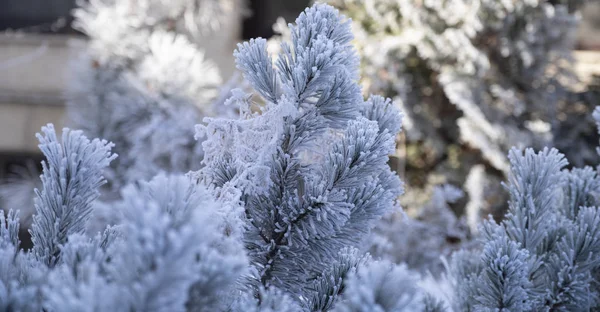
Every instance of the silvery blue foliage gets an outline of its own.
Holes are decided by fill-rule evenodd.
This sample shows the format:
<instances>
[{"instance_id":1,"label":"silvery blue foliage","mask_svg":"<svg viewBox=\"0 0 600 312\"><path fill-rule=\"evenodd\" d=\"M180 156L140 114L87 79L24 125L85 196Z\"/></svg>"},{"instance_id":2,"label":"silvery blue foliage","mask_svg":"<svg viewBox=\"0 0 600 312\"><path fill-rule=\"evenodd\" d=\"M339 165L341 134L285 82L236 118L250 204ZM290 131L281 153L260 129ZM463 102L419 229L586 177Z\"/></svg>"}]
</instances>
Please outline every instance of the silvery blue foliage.
<instances>
[{"instance_id":1,"label":"silvery blue foliage","mask_svg":"<svg viewBox=\"0 0 600 312\"><path fill-rule=\"evenodd\" d=\"M356 272L357 268L365 265L371 261L370 254L362 255L358 249L343 249L339 254L338 258L318 279L313 282L312 290L310 295L305 302L305 307L312 311L327 311L333 307L340 294L344 291L346 280L349 274Z\"/></svg>"},{"instance_id":2,"label":"silvery blue foliage","mask_svg":"<svg viewBox=\"0 0 600 312\"><path fill-rule=\"evenodd\" d=\"M32 254L26 255L18 252L19 246L19 241L18 234L20 223L19 224L18 214L11 210L6 217L0 210L0 310L7 311L32 311L39 310L40 303L37 297L37 290L36 283L39 282L43 271L35 264Z\"/></svg>"},{"instance_id":3,"label":"silvery blue foliage","mask_svg":"<svg viewBox=\"0 0 600 312\"><path fill-rule=\"evenodd\" d=\"M39 295L40 291L39 286L46 280L45 276L47 271L46 267L38 262L31 254L26 254L19 251L17 246L9 245L3 245L0 251L0 308L4 311L41 311L41 299Z\"/></svg>"},{"instance_id":4,"label":"silvery blue foliage","mask_svg":"<svg viewBox=\"0 0 600 312\"><path fill-rule=\"evenodd\" d=\"M43 163L42 190L37 192L36 205L37 211L31 231L34 245L32 250L27 252L20 249L18 237L19 221L16 213L10 211L7 217L0 213L0 309L11 311L219 311L228 306L237 292L236 282L249 266L236 227L240 226L229 206L214 200L211 193L188 176L160 175L147 182L141 181L123 188L120 200L112 203L114 210L122 213L119 224L109 227L94 236L89 236L84 230L104 179L102 172L116 156L110 150L112 144L96 139L90 141L79 131L64 130L60 141L51 124L43 128L44 135L38 135L40 147L48 160Z\"/></svg>"},{"instance_id":5,"label":"silvery blue foliage","mask_svg":"<svg viewBox=\"0 0 600 312\"><path fill-rule=\"evenodd\" d=\"M105 181L101 172L117 156L110 153L111 144L97 139L90 141L79 131L64 130L60 142L51 124L42 128L44 135L38 134L41 149L47 160L43 162L42 189L36 191L36 214L33 219L33 225L30 231L34 245L30 252L22 252L15 235L18 231L18 220L14 213L10 212L6 224L3 214L1 219L3 243L1 252L3 289L2 303L9 310L39 311L44 304L40 293L47 281L48 270L62 263L61 251L68 242L70 236L83 234L91 212L92 203L99 195L98 189Z\"/></svg>"},{"instance_id":6,"label":"silvery blue foliage","mask_svg":"<svg viewBox=\"0 0 600 312\"><path fill-rule=\"evenodd\" d=\"M98 188L106 182L101 172L118 156L111 153L112 144L106 141L97 139L90 141L79 131L63 130L62 141L58 140L52 124L42 128L44 135L37 135L40 142L39 146L47 161L42 163L43 171L41 178L43 186L41 190L36 190L36 213L30 233L34 244L33 252L38 260L52 267L59 261L60 246L66 243L69 235L84 233L86 222L90 217L93 201L98 198L99 194Z\"/></svg>"},{"instance_id":7,"label":"silvery blue foliage","mask_svg":"<svg viewBox=\"0 0 600 312\"><path fill-rule=\"evenodd\" d=\"M373 231L366 246L373 257L385 259L393 262L406 264L411 268L423 273L427 272L436 275L444 270L442 258L448 256L459 249L469 247L471 236L463 218L458 218L451 209L450 204L454 203L462 197L463 193L457 188L450 185L434 187L431 199L412 216L404 212L390 215L383 219Z\"/></svg>"},{"instance_id":8,"label":"silvery blue foliage","mask_svg":"<svg viewBox=\"0 0 600 312\"><path fill-rule=\"evenodd\" d=\"M333 311L346 312L395 312L424 311L425 307L423 299L423 293L419 288L418 283L420 278L418 274L412 271L403 265L395 265L388 261L376 261L368 264L351 273L345 282L345 287L343 295Z\"/></svg>"},{"instance_id":9,"label":"silvery blue foliage","mask_svg":"<svg viewBox=\"0 0 600 312\"><path fill-rule=\"evenodd\" d=\"M20 245L18 234L20 225L19 223L18 212L16 213L11 209L6 216L3 211L0 211L0 243L3 247L11 245L17 247Z\"/></svg>"},{"instance_id":10,"label":"silvery blue foliage","mask_svg":"<svg viewBox=\"0 0 600 312\"><path fill-rule=\"evenodd\" d=\"M505 309L512 311L588 311L597 309L600 303L600 295L598 287L598 271L600 267L600 212L598 208L599 180L596 172L590 168L567 170L561 169L568 164L563 155L556 150L545 149L537 153L529 148L522 152L512 148L509 154L511 174L507 188L510 194L509 210L501 224L489 221L482 226L482 252L462 252L455 255L450 267L453 281L460 290L455 293L453 304L456 311L497 311Z\"/></svg>"},{"instance_id":11,"label":"silvery blue foliage","mask_svg":"<svg viewBox=\"0 0 600 312\"><path fill-rule=\"evenodd\" d=\"M120 311L129 306L125 287L118 287L111 284L105 275L105 265L110 258L106 249L109 245L103 245L100 236L91 239L83 235L71 235L69 239L69 243L63 246L61 252L63 263L47 273L47 282L41 289L43 297L43 308L49 311Z\"/></svg>"},{"instance_id":12,"label":"silvery blue foliage","mask_svg":"<svg viewBox=\"0 0 600 312\"><path fill-rule=\"evenodd\" d=\"M223 216L218 205L206 190L194 184L190 178L183 176L168 176L160 175L137 186L130 185L123 190L122 200L114 205L123 213L122 223L91 240L77 237L64 248L63 252L78 255L50 274L50 283L44 294L47 308L55 312L69 306L75 311L82 309L93 311L102 310L110 307L119 311L215 311L227 304L229 289L247 266L246 260L236 237L229 237L222 232ZM107 296L102 300L95 300L99 293Z\"/></svg>"},{"instance_id":13,"label":"silvery blue foliage","mask_svg":"<svg viewBox=\"0 0 600 312\"><path fill-rule=\"evenodd\" d=\"M503 233L497 233L499 237L492 239L485 244L481 259L485 266L481 273L478 286L484 287L483 289L479 289L479 293L473 298L475 302L474 307L474 311L494 311L500 308L504 308L511 311L530 311L533 307L529 297L532 285L528 278L528 275L532 268L528 260L530 253L525 249L520 248L519 244L511 240Z\"/></svg>"},{"instance_id":14,"label":"silvery blue foliage","mask_svg":"<svg viewBox=\"0 0 600 312\"><path fill-rule=\"evenodd\" d=\"M298 302L282 291L274 287L271 287L267 289L260 287L257 292L243 292L229 305L225 311L230 312L296 312L303 311Z\"/></svg>"},{"instance_id":15,"label":"silvery blue foliage","mask_svg":"<svg viewBox=\"0 0 600 312\"><path fill-rule=\"evenodd\" d=\"M256 39L240 45L235 53L238 68L265 103L261 108L252 108L252 96L236 90L231 101L240 104L240 119L208 118L205 125L198 127L198 136L206 136L204 167L198 173L198 177L213 188L217 196L242 203L246 222L244 243L254 270L246 279L259 298L261 288L278 288L310 309L328 310L340 289L340 278L361 259L348 259L355 256L341 250L359 246L377 220L395 208L395 200L402 191L400 180L387 166L388 156L393 152L395 135L400 129L400 114L391 101L375 96L364 102L358 83L358 57L351 45L350 23L329 5L316 5L302 12L294 25L290 25L291 41L282 43L281 52L274 60L267 52L265 39Z\"/></svg>"}]
</instances>

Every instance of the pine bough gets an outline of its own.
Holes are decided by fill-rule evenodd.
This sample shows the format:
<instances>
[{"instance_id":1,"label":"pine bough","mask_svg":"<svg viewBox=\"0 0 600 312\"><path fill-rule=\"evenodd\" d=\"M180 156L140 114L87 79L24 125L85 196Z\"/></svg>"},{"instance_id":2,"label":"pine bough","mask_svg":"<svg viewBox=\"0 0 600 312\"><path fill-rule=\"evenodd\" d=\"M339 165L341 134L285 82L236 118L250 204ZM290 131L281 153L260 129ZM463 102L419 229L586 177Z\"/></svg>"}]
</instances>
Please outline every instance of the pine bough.
<instances>
[{"instance_id":1,"label":"pine bough","mask_svg":"<svg viewBox=\"0 0 600 312\"><path fill-rule=\"evenodd\" d=\"M375 95L364 102L358 83L358 57L350 44L352 37L349 22L330 6L317 5L302 13L291 28L291 43L283 43L275 63L267 52L265 39L256 39L240 45L235 54L238 66L245 78L266 104L253 113L252 95L237 91L231 101L239 105L242 114L238 120L209 118L206 125L198 127L198 136L206 135L204 167L196 174L202 182L209 185L220 198L242 203L245 221L244 244L252 265L252 271L247 277L247 285L256 298L261 298L261 289L278 289L313 310L325 310L332 305L342 286L341 280L358 262L350 248L358 247L378 219L395 208L395 201L402 191L400 180L387 166L388 155L393 153L395 136L400 129L400 114L389 101Z\"/></svg>"},{"instance_id":2,"label":"pine bough","mask_svg":"<svg viewBox=\"0 0 600 312\"><path fill-rule=\"evenodd\" d=\"M291 28L292 41L282 45L282 52L274 65L266 50L266 40L257 39L241 45L236 52L238 66L266 105L252 107L252 95L235 89L228 103L240 105L239 119L209 118L197 128L199 136L206 136L204 168L188 176L160 174L147 182L140 181L122 188L120 200L111 203L115 213L123 214L120 223L91 236L85 229L104 179L102 173L115 158L107 141L89 140L79 131L64 130L60 142L52 126L44 127L39 144L46 157L41 190L36 192L36 214L31 232L35 244L31 251L20 250L18 237L19 221L15 212L0 216L0 311L418 311L587 311L599 308L598 281L600 265L600 217L596 208L600 181L592 168L561 171L567 162L556 150L510 152L511 171L509 212L502 223L487 222L482 228L481 248L461 251L452 256L445 279L436 280L385 260L374 259L358 250L377 220L397 207L395 201L402 191L401 181L387 166L388 155L393 151L401 115L388 100L375 96L364 102L357 84L358 58L349 43L352 38L348 22L332 7L317 4L303 12Z\"/></svg>"}]
</instances>

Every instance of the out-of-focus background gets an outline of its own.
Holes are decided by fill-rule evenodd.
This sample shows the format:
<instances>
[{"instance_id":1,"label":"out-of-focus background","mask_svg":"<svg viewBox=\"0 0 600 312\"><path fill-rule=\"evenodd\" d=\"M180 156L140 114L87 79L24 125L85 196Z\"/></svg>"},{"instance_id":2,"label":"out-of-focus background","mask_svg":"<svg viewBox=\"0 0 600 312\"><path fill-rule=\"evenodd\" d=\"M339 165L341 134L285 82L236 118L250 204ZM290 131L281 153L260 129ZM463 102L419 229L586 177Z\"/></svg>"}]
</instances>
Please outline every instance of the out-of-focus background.
<instances>
[{"instance_id":1,"label":"out-of-focus background","mask_svg":"<svg viewBox=\"0 0 600 312\"><path fill-rule=\"evenodd\" d=\"M591 1L587 4L582 11L582 20L577 33L577 42L575 54L577 67L577 72L584 83L589 83L594 75L600 73L600 3Z\"/></svg>"},{"instance_id":2,"label":"out-of-focus background","mask_svg":"<svg viewBox=\"0 0 600 312\"><path fill-rule=\"evenodd\" d=\"M65 117L64 91L69 80L66 73L70 62L85 49L87 37L72 27L73 18L72 13L77 4L75 0L2 0L0 4L0 180L4 178L15 168L31 163L38 165L42 157L38 150L35 135L41 126L51 122L58 126L64 125ZM203 45L207 58L216 63L224 82L233 74L235 69L232 53L237 43L255 37L269 38L274 34L273 25L280 16L290 22L311 2L307 0L245 0L245 10L237 12L222 22L218 32L206 37ZM580 12L582 20L576 33L575 71L582 84L586 86L592 82L594 75L600 73L600 4L590 0Z\"/></svg>"},{"instance_id":3,"label":"out-of-focus background","mask_svg":"<svg viewBox=\"0 0 600 312\"><path fill-rule=\"evenodd\" d=\"M68 79L67 75L68 63L84 49L87 37L72 28L72 11L77 5L76 0L1 0L0 5L0 179L4 178L16 167L25 166L30 161L38 165L42 158L37 146L38 142L35 135L44 124L53 123L58 127L63 126L65 119L65 103L63 95ZM209 38L204 46L207 57L217 64L224 80L231 76L235 68L232 54L238 42L257 37L270 38L273 34L273 25L279 16L291 22L309 4L309 0L247 0L245 14L232 15L219 29L218 36Z\"/></svg>"}]
</instances>

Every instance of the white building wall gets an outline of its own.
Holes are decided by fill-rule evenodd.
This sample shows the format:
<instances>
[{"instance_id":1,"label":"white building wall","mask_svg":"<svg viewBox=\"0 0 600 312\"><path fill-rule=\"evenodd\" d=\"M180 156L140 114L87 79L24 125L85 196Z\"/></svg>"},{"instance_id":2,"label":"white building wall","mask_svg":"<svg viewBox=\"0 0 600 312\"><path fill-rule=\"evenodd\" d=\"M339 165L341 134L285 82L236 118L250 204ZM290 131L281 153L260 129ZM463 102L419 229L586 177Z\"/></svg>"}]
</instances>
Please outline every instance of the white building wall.
<instances>
[{"instance_id":1,"label":"white building wall","mask_svg":"<svg viewBox=\"0 0 600 312\"><path fill-rule=\"evenodd\" d=\"M62 91L66 82L65 71L69 56L71 52L68 43L69 37L58 35L22 35L6 34L0 36L0 152L37 152L37 141L34 134L45 124L51 122L58 126L62 127L63 123L64 103L62 99Z\"/></svg>"},{"instance_id":2,"label":"white building wall","mask_svg":"<svg viewBox=\"0 0 600 312\"><path fill-rule=\"evenodd\" d=\"M52 34L48 35L36 34L0 34L0 153L38 153L36 134L46 123L54 123L58 129L65 125L64 115L65 111L63 95L63 91L68 82L67 71L69 60L76 56L85 46L84 37ZM241 35L241 16L235 16L225 22L219 33L207 38L205 44L207 58L212 60L219 68L225 81L230 77L235 68L232 54Z\"/></svg>"}]
</instances>

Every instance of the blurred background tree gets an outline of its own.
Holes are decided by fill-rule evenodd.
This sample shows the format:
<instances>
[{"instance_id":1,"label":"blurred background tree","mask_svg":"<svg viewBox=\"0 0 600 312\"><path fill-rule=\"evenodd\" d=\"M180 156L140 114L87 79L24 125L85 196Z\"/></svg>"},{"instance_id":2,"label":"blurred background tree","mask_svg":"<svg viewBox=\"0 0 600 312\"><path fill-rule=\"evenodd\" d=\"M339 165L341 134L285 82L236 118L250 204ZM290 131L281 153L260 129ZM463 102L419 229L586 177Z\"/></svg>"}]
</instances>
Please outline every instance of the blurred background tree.
<instances>
[{"instance_id":1,"label":"blurred background tree","mask_svg":"<svg viewBox=\"0 0 600 312\"><path fill-rule=\"evenodd\" d=\"M394 97L407 116L405 136L398 138L397 171L404 177L410 189L403 202L410 208L420 207L430 196L432 186L447 183L462 187L467 196L452 207L460 214L469 213L468 206L483 205L483 212L501 216L507 200L500 185L508 169L505 153L511 146L539 148L543 146L561 145L566 135L559 125L564 111L570 108L574 94L572 90L577 83L576 74L573 70L573 53L582 1L407 1L333 0L329 2L353 19L357 37L356 44L362 55L363 84L366 90ZM597 156L593 150L587 147L583 149L564 149L574 165L594 162ZM483 190L470 190L465 186L469 176L482 175L481 184L472 185ZM574 145L582 137L568 138ZM594 129L592 122L587 129Z\"/></svg>"}]
</instances>

